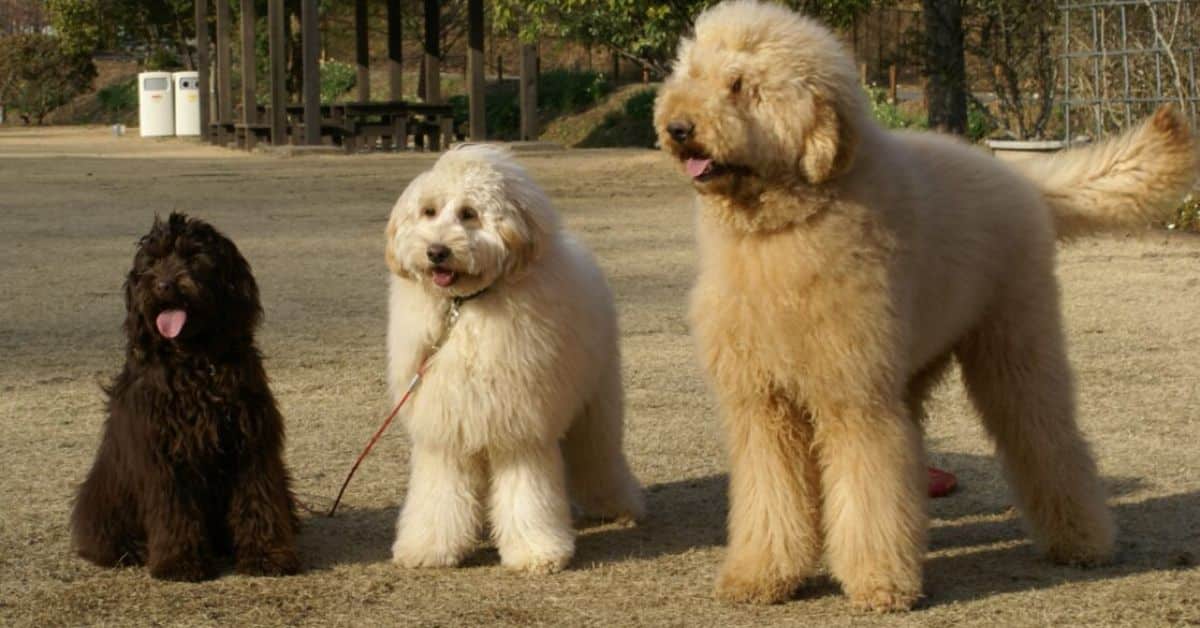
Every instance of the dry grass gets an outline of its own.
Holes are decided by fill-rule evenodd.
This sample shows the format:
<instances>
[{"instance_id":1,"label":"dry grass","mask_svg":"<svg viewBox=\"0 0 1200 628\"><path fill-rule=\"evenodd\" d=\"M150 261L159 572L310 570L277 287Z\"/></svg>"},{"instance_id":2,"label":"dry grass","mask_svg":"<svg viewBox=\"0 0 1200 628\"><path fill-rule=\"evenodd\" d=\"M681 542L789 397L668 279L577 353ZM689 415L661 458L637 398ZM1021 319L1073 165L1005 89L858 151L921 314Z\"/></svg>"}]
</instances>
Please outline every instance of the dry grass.
<instances>
[{"instance_id":1,"label":"dry grass","mask_svg":"<svg viewBox=\"0 0 1200 628\"><path fill-rule=\"evenodd\" d=\"M724 536L724 462L715 410L695 366L682 310L693 262L690 190L663 159L649 151L576 151L522 155L578 233L596 250L617 294L622 316L631 462L648 487L649 520L639 528L598 527L583 531L573 568L553 577L517 576L499 569L495 551L484 547L465 569L405 572L387 561L397 507L404 488L407 447L398 429L386 436L354 481L337 518L307 517L301 541L306 573L279 581L234 576L196 585L159 583L139 569L105 571L85 564L69 553L66 520L72 491L90 463L103 417L98 383L120 367L121 278L154 211L185 210L210 220L233 237L256 269L268 317L260 340L290 431L288 458L302 499L326 507L354 456L387 409L384 386L385 272L379 241L390 206L409 178L432 161L423 155L279 159L198 147L184 142L105 138L102 130L0 131L0 460L0 625L292 624L519 625L1061 625L1179 625L1200 623L1200 467L1195 448L1200 402L1200 236L1158 233L1143 238L1084 241L1064 249L1060 264L1071 347L1081 391L1081 423L1094 444L1121 528L1118 564L1094 571L1057 567L1039 560L1014 517L989 446L955 380L939 391L928 430L932 460L959 473L962 491L935 504L925 607L909 614L883 617L854 614L832 584L818 583L787 605L754 607L720 605L709 595Z\"/></svg>"}]
</instances>

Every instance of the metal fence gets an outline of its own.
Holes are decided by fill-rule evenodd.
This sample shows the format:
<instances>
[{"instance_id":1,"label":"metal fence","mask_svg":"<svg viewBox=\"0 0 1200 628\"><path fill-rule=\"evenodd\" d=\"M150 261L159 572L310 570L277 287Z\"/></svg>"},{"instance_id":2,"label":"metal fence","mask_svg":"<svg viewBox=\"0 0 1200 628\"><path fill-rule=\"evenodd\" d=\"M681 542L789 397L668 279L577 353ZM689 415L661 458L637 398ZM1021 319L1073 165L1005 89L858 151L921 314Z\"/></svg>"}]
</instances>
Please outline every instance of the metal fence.
<instances>
[{"instance_id":1,"label":"metal fence","mask_svg":"<svg viewBox=\"0 0 1200 628\"><path fill-rule=\"evenodd\" d=\"M1059 5L1062 16L1064 43L1063 68L1064 94L1063 121L1067 140L1075 139L1078 134L1094 133L1097 138L1127 126L1162 103L1173 102L1189 115L1195 127L1200 106L1200 86L1197 82L1197 58L1200 54L1200 2L1192 0L1066 0Z\"/></svg>"}]
</instances>

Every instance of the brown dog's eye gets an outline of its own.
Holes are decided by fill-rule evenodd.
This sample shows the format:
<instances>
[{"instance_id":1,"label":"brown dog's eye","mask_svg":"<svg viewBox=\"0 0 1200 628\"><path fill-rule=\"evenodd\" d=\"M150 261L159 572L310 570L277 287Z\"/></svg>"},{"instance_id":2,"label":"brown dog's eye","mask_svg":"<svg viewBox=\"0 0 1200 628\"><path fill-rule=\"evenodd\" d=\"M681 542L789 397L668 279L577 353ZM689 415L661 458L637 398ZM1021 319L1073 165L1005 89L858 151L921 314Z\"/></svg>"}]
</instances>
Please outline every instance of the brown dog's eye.
<instances>
[{"instance_id":1,"label":"brown dog's eye","mask_svg":"<svg viewBox=\"0 0 1200 628\"><path fill-rule=\"evenodd\" d=\"M464 207L459 210L459 217L461 221L467 221L472 220L477 218L478 216L477 212L472 208L468 207Z\"/></svg>"},{"instance_id":2,"label":"brown dog's eye","mask_svg":"<svg viewBox=\"0 0 1200 628\"><path fill-rule=\"evenodd\" d=\"M742 86L742 77L740 76L734 80L730 86L730 92L733 94L737 94L741 92Z\"/></svg>"},{"instance_id":3,"label":"brown dog's eye","mask_svg":"<svg viewBox=\"0 0 1200 628\"><path fill-rule=\"evenodd\" d=\"M426 207L421 210L422 215L428 218L434 217L437 213L436 208L430 207Z\"/></svg>"}]
</instances>

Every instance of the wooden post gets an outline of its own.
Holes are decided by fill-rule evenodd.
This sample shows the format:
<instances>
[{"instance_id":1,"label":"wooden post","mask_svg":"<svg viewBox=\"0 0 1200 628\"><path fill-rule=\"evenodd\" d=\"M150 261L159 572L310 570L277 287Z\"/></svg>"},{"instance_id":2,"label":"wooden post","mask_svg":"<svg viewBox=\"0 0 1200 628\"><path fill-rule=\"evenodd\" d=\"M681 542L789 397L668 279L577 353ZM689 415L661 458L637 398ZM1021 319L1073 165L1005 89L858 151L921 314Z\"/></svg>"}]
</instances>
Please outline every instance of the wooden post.
<instances>
[{"instance_id":1,"label":"wooden post","mask_svg":"<svg viewBox=\"0 0 1200 628\"><path fill-rule=\"evenodd\" d=\"M862 86L867 86L867 64L864 62L860 62L858 65L859 81Z\"/></svg>"},{"instance_id":2,"label":"wooden post","mask_svg":"<svg viewBox=\"0 0 1200 628\"><path fill-rule=\"evenodd\" d=\"M320 47L317 10L318 12L317 0L301 0L302 14L301 18L302 26L303 69L304 143L308 145L321 145L320 82L318 55Z\"/></svg>"},{"instance_id":3,"label":"wooden post","mask_svg":"<svg viewBox=\"0 0 1200 628\"><path fill-rule=\"evenodd\" d=\"M504 78L503 69L503 62L502 55L498 54L496 58L497 76L498 82L503 82Z\"/></svg>"},{"instance_id":4,"label":"wooden post","mask_svg":"<svg viewBox=\"0 0 1200 628\"><path fill-rule=\"evenodd\" d=\"M371 100L369 64L368 17L366 0L355 0L355 30L357 75L356 73L357 99L361 102L366 102Z\"/></svg>"},{"instance_id":5,"label":"wooden post","mask_svg":"<svg viewBox=\"0 0 1200 628\"><path fill-rule=\"evenodd\" d=\"M197 64L199 89L200 141L211 140L211 86L210 49L210 33L208 25L208 0L195 0L195 29L197 40Z\"/></svg>"},{"instance_id":6,"label":"wooden post","mask_svg":"<svg viewBox=\"0 0 1200 628\"><path fill-rule=\"evenodd\" d=\"M424 23L425 27L424 40L425 100L428 103L437 104L441 102L440 83L439 51L440 29L440 10L438 0L424 0Z\"/></svg>"},{"instance_id":7,"label":"wooden post","mask_svg":"<svg viewBox=\"0 0 1200 628\"><path fill-rule=\"evenodd\" d=\"M897 84L897 69L895 64L891 64L889 67L889 79L888 98L890 104L895 105L898 103Z\"/></svg>"},{"instance_id":8,"label":"wooden post","mask_svg":"<svg viewBox=\"0 0 1200 628\"><path fill-rule=\"evenodd\" d=\"M268 0L269 46L270 63L269 67L271 123L271 140L273 145L284 145L287 140L286 117L286 108L288 101L286 89L286 74L285 5L284 0Z\"/></svg>"},{"instance_id":9,"label":"wooden post","mask_svg":"<svg viewBox=\"0 0 1200 628\"><path fill-rule=\"evenodd\" d=\"M536 140L538 135L537 122L537 44L522 44L521 52L519 98L520 108L520 141L531 141Z\"/></svg>"},{"instance_id":10,"label":"wooden post","mask_svg":"<svg viewBox=\"0 0 1200 628\"><path fill-rule=\"evenodd\" d=\"M223 145L228 143L228 139L225 126L233 123L233 96L231 71L230 14L229 0L216 0L217 12L216 44L217 60L217 85L216 94L218 110L217 122L220 126L215 136L217 142Z\"/></svg>"},{"instance_id":11,"label":"wooden post","mask_svg":"<svg viewBox=\"0 0 1200 628\"><path fill-rule=\"evenodd\" d=\"M468 0L469 50L468 64L469 70L469 136L472 141L482 141L486 139L485 113L485 86L483 49L484 41L484 12L482 0Z\"/></svg>"},{"instance_id":12,"label":"wooden post","mask_svg":"<svg viewBox=\"0 0 1200 628\"><path fill-rule=\"evenodd\" d=\"M258 123L256 94L257 96L256 29L256 20L254 0L241 0L240 4L241 12L241 32L242 36L241 49L242 97L243 114L242 119L243 124L254 124Z\"/></svg>"},{"instance_id":13,"label":"wooden post","mask_svg":"<svg viewBox=\"0 0 1200 628\"><path fill-rule=\"evenodd\" d=\"M403 27L401 9L401 0L387 0L387 30L389 89L390 98L395 101L403 100L402 55Z\"/></svg>"}]
</instances>

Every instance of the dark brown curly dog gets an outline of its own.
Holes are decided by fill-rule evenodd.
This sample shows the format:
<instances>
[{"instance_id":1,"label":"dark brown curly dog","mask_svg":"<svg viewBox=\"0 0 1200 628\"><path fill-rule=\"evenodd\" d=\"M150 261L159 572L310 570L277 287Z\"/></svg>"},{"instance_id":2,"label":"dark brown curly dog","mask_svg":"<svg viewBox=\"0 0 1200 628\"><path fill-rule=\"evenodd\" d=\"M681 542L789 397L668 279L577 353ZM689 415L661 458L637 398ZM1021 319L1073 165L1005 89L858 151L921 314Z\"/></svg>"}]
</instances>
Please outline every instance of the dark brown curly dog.
<instances>
[{"instance_id":1,"label":"dark brown curly dog","mask_svg":"<svg viewBox=\"0 0 1200 628\"><path fill-rule=\"evenodd\" d=\"M215 577L218 558L233 554L239 574L288 575L300 569L294 545L298 524L282 454L285 431L252 336L262 314L256 283L246 262L233 243L208 224L173 212L165 223L156 217L151 231L143 237L125 284L127 349L125 367L106 390L108 417L94 465L79 492L72 516L73 544L81 556L101 566L145 563L155 578L193 581Z\"/></svg>"}]
</instances>

